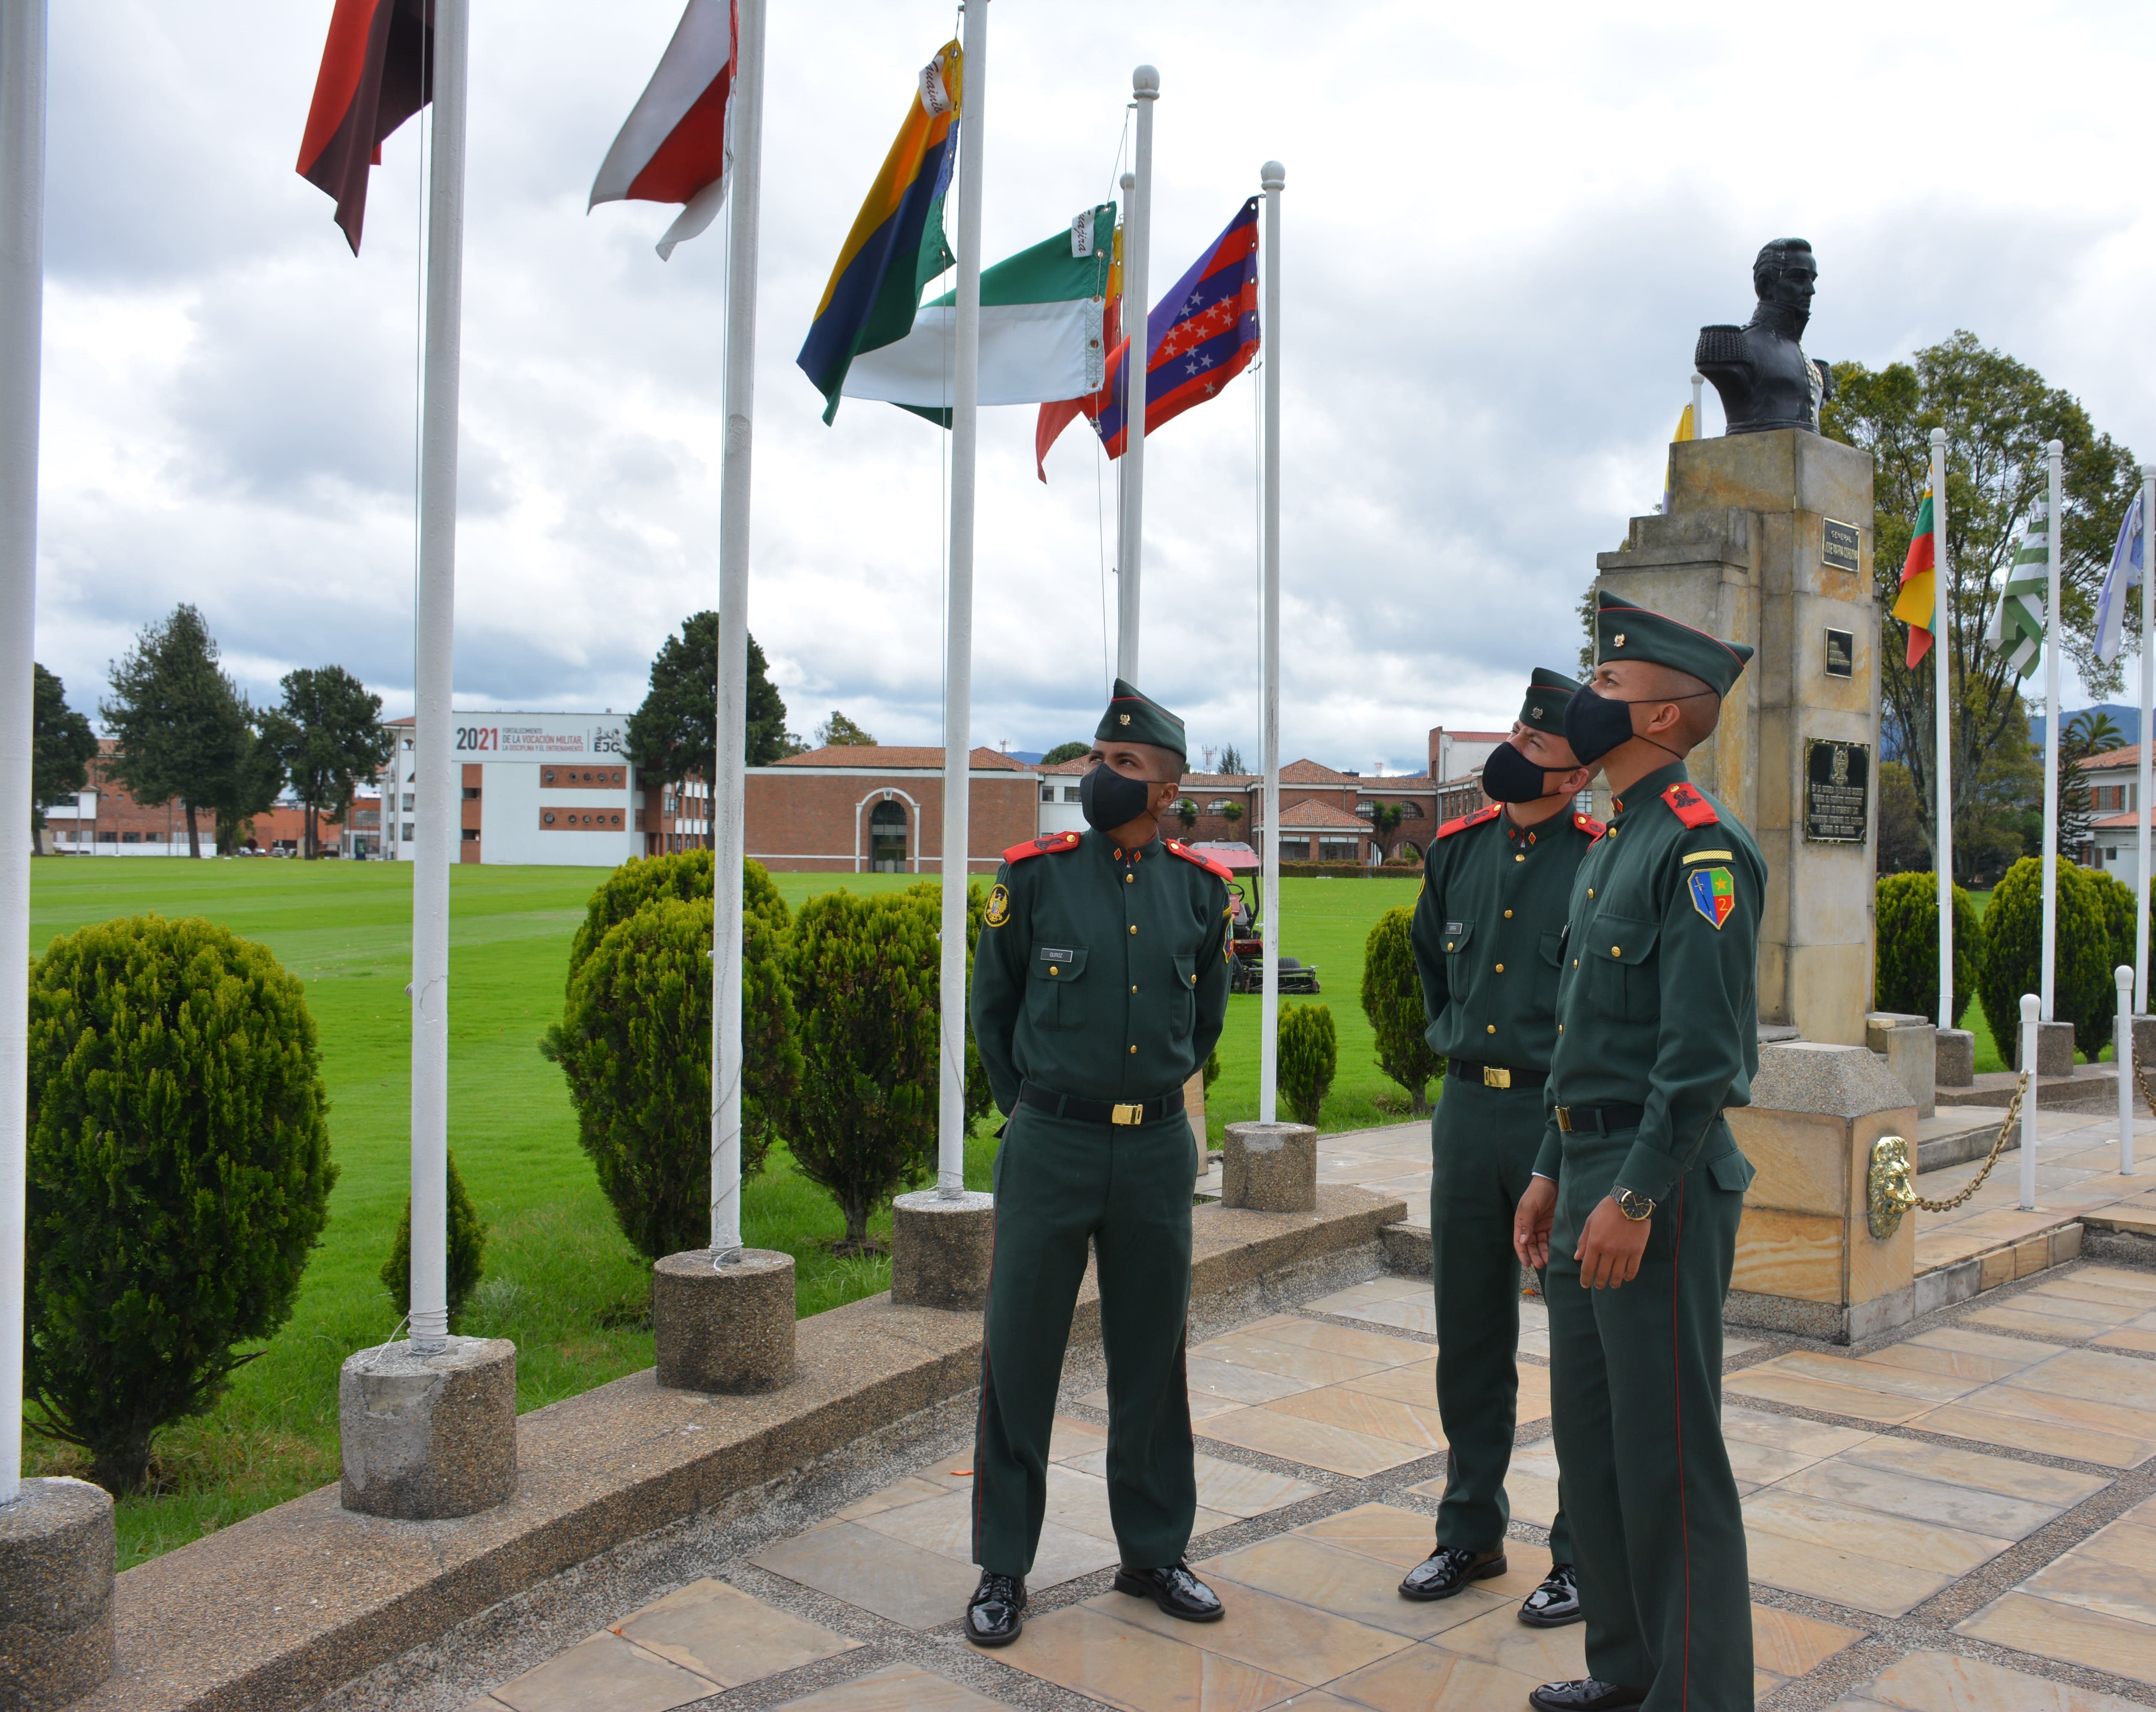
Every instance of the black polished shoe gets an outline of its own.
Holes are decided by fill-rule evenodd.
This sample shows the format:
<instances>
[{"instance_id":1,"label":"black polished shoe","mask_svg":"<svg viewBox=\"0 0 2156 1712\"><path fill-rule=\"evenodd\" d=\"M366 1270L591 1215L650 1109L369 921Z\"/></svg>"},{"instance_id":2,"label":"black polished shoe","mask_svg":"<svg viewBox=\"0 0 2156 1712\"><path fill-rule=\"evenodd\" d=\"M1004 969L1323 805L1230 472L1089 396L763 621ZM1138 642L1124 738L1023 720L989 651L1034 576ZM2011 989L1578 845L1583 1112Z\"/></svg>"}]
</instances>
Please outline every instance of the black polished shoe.
<instances>
[{"instance_id":1,"label":"black polished shoe","mask_svg":"<svg viewBox=\"0 0 2156 1712\"><path fill-rule=\"evenodd\" d=\"M1024 1578L984 1571L966 1610L963 1627L966 1637L978 1647L993 1648L1006 1645L1015 1640L1022 1632L1027 1597Z\"/></svg>"},{"instance_id":2,"label":"black polished shoe","mask_svg":"<svg viewBox=\"0 0 2156 1712\"><path fill-rule=\"evenodd\" d=\"M1451 1597L1463 1591L1471 1581L1500 1576L1507 1572L1507 1565L1502 1550L1486 1555L1440 1546L1409 1572L1398 1588L1401 1596L1414 1601L1430 1601Z\"/></svg>"},{"instance_id":3,"label":"black polished shoe","mask_svg":"<svg viewBox=\"0 0 2156 1712\"><path fill-rule=\"evenodd\" d=\"M1164 1614L1186 1621L1204 1623L1220 1620L1225 1609L1213 1591L1194 1575L1184 1562L1164 1567L1138 1569L1119 1565L1113 1584L1116 1591L1151 1599Z\"/></svg>"},{"instance_id":4,"label":"black polished shoe","mask_svg":"<svg viewBox=\"0 0 2156 1712\"><path fill-rule=\"evenodd\" d=\"M1624 1687L1591 1678L1544 1684L1530 1692L1527 1703L1538 1712L1640 1712L1645 1690Z\"/></svg>"},{"instance_id":5,"label":"black polished shoe","mask_svg":"<svg viewBox=\"0 0 2156 1712\"><path fill-rule=\"evenodd\" d=\"M1572 1565L1557 1565L1524 1601L1517 1616L1522 1624L1540 1627L1563 1627L1584 1620L1578 1590L1576 1571Z\"/></svg>"}]
</instances>

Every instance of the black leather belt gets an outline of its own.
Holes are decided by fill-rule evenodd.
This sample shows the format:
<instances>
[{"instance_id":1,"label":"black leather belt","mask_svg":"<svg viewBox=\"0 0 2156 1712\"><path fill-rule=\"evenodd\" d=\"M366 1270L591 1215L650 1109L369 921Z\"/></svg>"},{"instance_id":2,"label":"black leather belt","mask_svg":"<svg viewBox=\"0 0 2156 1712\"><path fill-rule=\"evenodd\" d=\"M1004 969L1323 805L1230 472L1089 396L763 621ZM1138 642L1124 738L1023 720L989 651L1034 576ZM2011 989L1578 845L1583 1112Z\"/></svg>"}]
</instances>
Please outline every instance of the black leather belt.
<instances>
[{"instance_id":1,"label":"black leather belt","mask_svg":"<svg viewBox=\"0 0 2156 1712\"><path fill-rule=\"evenodd\" d=\"M1608 1134L1638 1128L1644 1118L1644 1107L1635 1104L1615 1104L1598 1108L1560 1105L1553 1109L1559 1130L1568 1133L1586 1132Z\"/></svg>"},{"instance_id":2,"label":"black leather belt","mask_svg":"<svg viewBox=\"0 0 2156 1712\"><path fill-rule=\"evenodd\" d=\"M1505 1089L1542 1088L1547 1082L1547 1072L1537 1072L1456 1059L1447 1059L1447 1076L1462 1079L1488 1087Z\"/></svg>"},{"instance_id":3,"label":"black leather belt","mask_svg":"<svg viewBox=\"0 0 2156 1712\"><path fill-rule=\"evenodd\" d=\"M1060 1094L1029 1082L1022 1082L1019 1098L1023 1103L1060 1117L1080 1122L1121 1125L1138 1125L1183 1111L1186 1098L1181 1087L1148 1101L1127 1103L1110 1103Z\"/></svg>"}]
</instances>

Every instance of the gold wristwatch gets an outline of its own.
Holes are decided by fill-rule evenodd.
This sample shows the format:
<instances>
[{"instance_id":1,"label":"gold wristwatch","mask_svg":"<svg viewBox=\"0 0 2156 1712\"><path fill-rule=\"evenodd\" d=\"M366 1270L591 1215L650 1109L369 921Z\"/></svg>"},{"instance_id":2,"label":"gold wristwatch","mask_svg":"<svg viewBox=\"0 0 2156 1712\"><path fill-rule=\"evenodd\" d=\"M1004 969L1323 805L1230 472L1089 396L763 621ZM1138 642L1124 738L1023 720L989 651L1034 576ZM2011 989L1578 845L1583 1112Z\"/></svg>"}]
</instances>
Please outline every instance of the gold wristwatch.
<instances>
[{"instance_id":1,"label":"gold wristwatch","mask_svg":"<svg viewBox=\"0 0 2156 1712\"><path fill-rule=\"evenodd\" d=\"M1636 1191L1620 1187L1612 1190L1611 1196L1624 1217L1631 1222L1646 1221L1655 1211L1656 1202Z\"/></svg>"}]
</instances>

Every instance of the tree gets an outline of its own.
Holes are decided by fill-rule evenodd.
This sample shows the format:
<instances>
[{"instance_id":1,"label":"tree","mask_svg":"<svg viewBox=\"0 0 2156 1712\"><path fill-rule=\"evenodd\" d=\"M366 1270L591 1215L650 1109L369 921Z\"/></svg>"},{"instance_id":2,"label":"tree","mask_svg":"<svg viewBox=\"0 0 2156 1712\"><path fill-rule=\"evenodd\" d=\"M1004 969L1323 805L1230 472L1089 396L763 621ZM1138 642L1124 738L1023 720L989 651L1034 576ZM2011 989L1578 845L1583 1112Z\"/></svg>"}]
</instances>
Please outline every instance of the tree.
<instances>
[{"instance_id":1,"label":"tree","mask_svg":"<svg viewBox=\"0 0 2156 1712\"><path fill-rule=\"evenodd\" d=\"M2061 731L2058 761L2058 851L2065 859L2084 863L2091 843L2094 810L2083 762L2123 746L2123 733L2107 714L2092 707L2077 713Z\"/></svg>"},{"instance_id":2,"label":"tree","mask_svg":"<svg viewBox=\"0 0 2156 1712\"><path fill-rule=\"evenodd\" d=\"M1942 1021L1938 1014L1938 906L1936 874L1906 872L1881 877L1875 887L1876 950L1874 1005L1882 1011L1923 1015L1938 1026L1957 1028L1968 1010L1984 961L1983 924L1969 892L1958 887L1953 888L1953 1018Z\"/></svg>"},{"instance_id":3,"label":"tree","mask_svg":"<svg viewBox=\"0 0 2156 1712\"><path fill-rule=\"evenodd\" d=\"M1086 757L1091 751L1091 746L1088 742L1070 741L1057 745L1045 753L1040 765L1055 765Z\"/></svg>"},{"instance_id":4,"label":"tree","mask_svg":"<svg viewBox=\"0 0 2156 1712\"><path fill-rule=\"evenodd\" d=\"M1371 817L1371 825L1381 851L1385 844L1397 830L1405 817L1401 805L1380 802L1373 805Z\"/></svg>"},{"instance_id":5,"label":"tree","mask_svg":"<svg viewBox=\"0 0 2156 1712\"><path fill-rule=\"evenodd\" d=\"M360 780L372 778L392 755L394 737L381 723L382 699L339 666L292 671L281 679L282 704L262 715L261 731L305 811L305 855L311 859L319 854L317 816L330 811L341 819Z\"/></svg>"},{"instance_id":6,"label":"tree","mask_svg":"<svg viewBox=\"0 0 2156 1712\"><path fill-rule=\"evenodd\" d=\"M1180 798L1175 805L1173 812L1187 834L1194 828L1199 817L1199 812L1197 805L1188 798Z\"/></svg>"},{"instance_id":7,"label":"tree","mask_svg":"<svg viewBox=\"0 0 2156 1712\"><path fill-rule=\"evenodd\" d=\"M229 767L213 784L205 805L213 811L217 853L227 856L251 835L253 817L273 807L285 783L285 764L267 729L275 710L255 711L242 698L239 703L244 724Z\"/></svg>"},{"instance_id":8,"label":"tree","mask_svg":"<svg viewBox=\"0 0 2156 1712\"><path fill-rule=\"evenodd\" d=\"M834 709L827 720L816 727L814 737L815 747L876 746L875 738L839 710Z\"/></svg>"},{"instance_id":9,"label":"tree","mask_svg":"<svg viewBox=\"0 0 2156 1712\"><path fill-rule=\"evenodd\" d=\"M1328 1005L1306 1005L1281 1007L1277 1029L1277 1090L1300 1123L1317 1127L1322 1106L1337 1072L1337 1031Z\"/></svg>"},{"instance_id":10,"label":"tree","mask_svg":"<svg viewBox=\"0 0 2156 1712\"><path fill-rule=\"evenodd\" d=\"M97 756L97 740L87 717L67 707L63 681L41 665L33 663L33 717L32 742L32 823L33 830L44 826L43 805L79 793L88 783L88 763Z\"/></svg>"},{"instance_id":11,"label":"tree","mask_svg":"<svg viewBox=\"0 0 2156 1712\"><path fill-rule=\"evenodd\" d=\"M259 794L256 740L245 702L219 666L217 645L197 608L183 603L165 621L146 626L130 650L109 671L112 697L100 705L100 714L116 742L109 771L141 804L149 805L179 799L184 805L191 856L201 854L197 808L243 803Z\"/></svg>"},{"instance_id":12,"label":"tree","mask_svg":"<svg viewBox=\"0 0 2156 1712\"><path fill-rule=\"evenodd\" d=\"M1222 748L1219 762L1219 772L1224 775L1245 775L1249 772L1236 745L1230 743Z\"/></svg>"},{"instance_id":13,"label":"tree","mask_svg":"<svg viewBox=\"0 0 2156 1712\"><path fill-rule=\"evenodd\" d=\"M1928 857L1924 826L1907 767L1899 761L1886 761L1879 767L1877 866L1881 876L1919 871Z\"/></svg>"},{"instance_id":14,"label":"tree","mask_svg":"<svg viewBox=\"0 0 2156 1712\"><path fill-rule=\"evenodd\" d=\"M464 1309L483 1276L487 1228L480 1219L458 1170L452 1150L445 1150L446 1174L445 1296L451 1330L460 1328ZM391 1251L378 1274L400 1318L410 1314L411 1203L409 1194Z\"/></svg>"},{"instance_id":15,"label":"tree","mask_svg":"<svg viewBox=\"0 0 2156 1712\"><path fill-rule=\"evenodd\" d=\"M1413 910L1401 905L1390 910L1373 927L1367 938L1360 1000L1374 1033L1378 1067L1410 1094L1413 1116L1426 1116L1430 1108L1427 1096L1429 1079L1443 1072L1443 1062L1430 1049L1424 1031L1429 1025L1410 939Z\"/></svg>"},{"instance_id":16,"label":"tree","mask_svg":"<svg viewBox=\"0 0 2156 1712\"><path fill-rule=\"evenodd\" d=\"M2046 487L2046 442L2064 443L2061 610L2054 626L2083 683L2098 695L2116 688L2120 669L2095 658L2094 602L2120 518L2139 479L2130 452L2097 430L2080 403L2025 365L1961 332L1876 373L1856 362L1835 365L1835 395L1822 409L1822 433L1872 453L1876 465L1875 584L1883 609L1892 605L1929 469L1929 429L1947 429L1948 535L1943 565L1948 628L1940 640L1950 683L1950 751L1957 866L1964 874L1962 819L1977 799L1979 762L2004 743L2022 701L2005 657L1982 641L2023 521ZM1936 851L1933 692L1938 674L1929 664L1907 668L1900 628L1890 625L1881 646L1883 714L1892 748L1909 769L1928 849ZM2138 610L2129 603L2129 628L2138 624Z\"/></svg>"},{"instance_id":17,"label":"tree","mask_svg":"<svg viewBox=\"0 0 2156 1712\"><path fill-rule=\"evenodd\" d=\"M625 740L629 755L639 771L665 783L678 784L694 775L709 782L716 776L717 650L719 614L705 609L684 620L679 635L667 637L650 666L647 697L626 722ZM768 678L767 658L752 635L747 640L747 729L744 759L752 766L769 765L789 753L784 702Z\"/></svg>"},{"instance_id":18,"label":"tree","mask_svg":"<svg viewBox=\"0 0 2156 1712\"><path fill-rule=\"evenodd\" d=\"M1230 832L1234 831L1245 814L1243 805L1231 799L1224 804L1220 811L1223 818L1227 823Z\"/></svg>"}]
</instances>

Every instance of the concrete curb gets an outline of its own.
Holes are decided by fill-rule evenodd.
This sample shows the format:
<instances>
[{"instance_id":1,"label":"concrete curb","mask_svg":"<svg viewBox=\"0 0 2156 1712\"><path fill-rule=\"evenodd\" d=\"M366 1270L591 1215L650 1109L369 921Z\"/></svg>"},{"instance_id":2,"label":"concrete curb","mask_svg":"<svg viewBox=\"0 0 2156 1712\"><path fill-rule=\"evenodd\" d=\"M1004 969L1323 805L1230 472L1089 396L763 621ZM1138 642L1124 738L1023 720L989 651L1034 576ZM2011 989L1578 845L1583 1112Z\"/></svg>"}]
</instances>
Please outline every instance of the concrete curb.
<instances>
[{"instance_id":1,"label":"concrete curb","mask_svg":"<svg viewBox=\"0 0 2156 1712\"><path fill-rule=\"evenodd\" d=\"M980 1316L894 1306L886 1294L800 1321L795 1379L780 1391L728 1397L660 1389L650 1370L529 1413L518 1420L519 1489L501 1506L456 1521L393 1522L342 1510L334 1485L257 1514L118 1576L112 1609L119 1664L111 1680L76 1704L86 1712L255 1712L299 1708L548 1576L844 1449L858 1437L970 1391L978 1381ZM1405 1216L1402 1200L1353 1187L1320 1185L1314 1212L1277 1215L1209 1206L1194 1210L1193 1298L1262 1294L1269 1283L1362 1253L1376 1262L1381 1229ZM1099 1337L1098 1291L1089 1272L1073 1323L1074 1342Z\"/></svg>"}]
</instances>

